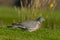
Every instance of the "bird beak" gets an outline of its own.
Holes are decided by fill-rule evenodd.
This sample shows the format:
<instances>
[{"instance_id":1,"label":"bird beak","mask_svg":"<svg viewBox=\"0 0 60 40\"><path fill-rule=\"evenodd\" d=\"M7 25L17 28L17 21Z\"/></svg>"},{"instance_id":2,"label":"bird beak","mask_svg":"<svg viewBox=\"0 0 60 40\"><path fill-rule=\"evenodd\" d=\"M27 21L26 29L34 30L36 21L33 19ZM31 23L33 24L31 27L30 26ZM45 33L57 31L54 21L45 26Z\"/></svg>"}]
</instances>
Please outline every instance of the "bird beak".
<instances>
[{"instance_id":1,"label":"bird beak","mask_svg":"<svg viewBox=\"0 0 60 40\"><path fill-rule=\"evenodd\" d=\"M46 20L44 19L43 19L44 21Z\"/></svg>"}]
</instances>

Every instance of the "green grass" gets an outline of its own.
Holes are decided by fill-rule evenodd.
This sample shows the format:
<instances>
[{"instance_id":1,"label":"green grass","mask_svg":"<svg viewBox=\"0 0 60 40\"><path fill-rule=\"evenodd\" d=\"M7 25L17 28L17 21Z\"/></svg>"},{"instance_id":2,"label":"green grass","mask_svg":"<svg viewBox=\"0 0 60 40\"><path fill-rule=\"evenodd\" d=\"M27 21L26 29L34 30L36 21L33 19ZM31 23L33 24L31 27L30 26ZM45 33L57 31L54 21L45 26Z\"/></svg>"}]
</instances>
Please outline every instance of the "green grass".
<instances>
[{"instance_id":1,"label":"green grass","mask_svg":"<svg viewBox=\"0 0 60 40\"><path fill-rule=\"evenodd\" d=\"M23 31L20 29L11 29L1 28L0 31L0 40L60 40L60 30L56 30L46 29L40 29L36 31L31 33L27 31Z\"/></svg>"},{"instance_id":2,"label":"green grass","mask_svg":"<svg viewBox=\"0 0 60 40\"><path fill-rule=\"evenodd\" d=\"M20 16L18 16L18 14L14 8L8 7L0 7L0 27L5 27L3 28L0 28L0 40L60 40L60 11L54 10L56 11L46 10L40 9L36 10L35 9L33 14L32 15L32 11L28 9L24 9L24 11L20 10ZM16 29L11 29L5 28L8 24L9 26L13 21L17 22L21 21L19 22L26 20L34 20L39 17L40 17L41 13L44 18L45 18L45 22L43 22L42 27L42 28L36 31L31 33L27 31L24 31L18 28ZM54 30L50 29L52 26L53 23L54 27L55 28L57 29L52 29ZM48 16L48 17L47 18L47 16Z\"/></svg>"}]
</instances>

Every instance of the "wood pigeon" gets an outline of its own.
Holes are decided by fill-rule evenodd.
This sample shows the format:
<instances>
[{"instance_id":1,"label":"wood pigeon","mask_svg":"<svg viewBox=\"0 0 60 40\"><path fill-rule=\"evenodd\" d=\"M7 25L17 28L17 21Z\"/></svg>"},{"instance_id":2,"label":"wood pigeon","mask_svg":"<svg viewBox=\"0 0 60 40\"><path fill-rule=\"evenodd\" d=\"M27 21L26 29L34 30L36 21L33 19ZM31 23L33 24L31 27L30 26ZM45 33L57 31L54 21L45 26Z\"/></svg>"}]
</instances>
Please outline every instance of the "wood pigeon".
<instances>
[{"instance_id":1,"label":"wood pigeon","mask_svg":"<svg viewBox=\"0 0 60 40\"><path fill-rule=\"evenodd\" d=\"M13 23L11 27L14 28L21 28L29 31L30 32L34 31L40 28L42 23L45 19L43 17L39 17L38 19L34 21L30 20L22 21L24 22Z\"/></svg>"}]
</instances>

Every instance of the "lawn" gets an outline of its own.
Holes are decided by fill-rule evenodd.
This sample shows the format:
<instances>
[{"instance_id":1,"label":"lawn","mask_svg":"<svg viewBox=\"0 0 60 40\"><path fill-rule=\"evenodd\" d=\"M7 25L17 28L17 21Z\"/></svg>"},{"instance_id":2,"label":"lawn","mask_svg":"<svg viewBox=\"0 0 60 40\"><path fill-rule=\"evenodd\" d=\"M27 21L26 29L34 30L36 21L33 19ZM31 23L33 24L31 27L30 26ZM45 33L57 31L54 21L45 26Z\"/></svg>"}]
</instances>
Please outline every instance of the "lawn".
<instances>
[{"instance_id":1,"label":"lawn","mask_svg":"<svg viewBox=\"0 0 60 40\"><path fill-rule=\"evenodd\" d=\"M40 29L36 31L31 33L27 31L23 31L20 29L11 29L1 28L0 31L0 40L60 40L60 30L56 30L46 29Z\"/></svg>"},{"instance_id":2,"label":"lawn","mask_svg":"<svg viewBox=\"0 0 60 40\"><path fill-rule=\"evenodd\" d=\"M60 11L58 10L54 10L54 11L43 9L45 10L41 9L36 10L38 9L34 10L33 14L32 12L32 8L31 10L27 9L22 10L24 11L20 10L19 12L21 13L19 15L18 13L14 8L8 7L0 7L0 40L60 40ZM42 15L45 19L45 22L43 22L42 27L43 28L41 28L36 31L31 33L27 31L24 31L18 28L14 29L10 29L6 28L6 26L11 24L13 22L17 22L21 21L19 22L26 20L34 20ZM54 29L51 29L51 27L54 27ZM52 26L52 24L53 24L53 25Z\"/></svg>"}]
</instances>

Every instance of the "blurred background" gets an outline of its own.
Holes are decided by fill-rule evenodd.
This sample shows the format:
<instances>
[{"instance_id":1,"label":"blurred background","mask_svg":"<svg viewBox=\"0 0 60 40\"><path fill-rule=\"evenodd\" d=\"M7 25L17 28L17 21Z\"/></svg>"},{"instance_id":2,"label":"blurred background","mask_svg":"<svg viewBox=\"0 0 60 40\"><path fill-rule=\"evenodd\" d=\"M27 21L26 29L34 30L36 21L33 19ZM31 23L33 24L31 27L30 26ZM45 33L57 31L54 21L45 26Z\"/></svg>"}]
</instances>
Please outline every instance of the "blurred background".
<instances>
[{"instance_id":1,"label":"blurred background","mask_svg":"<svg viewBox=\"0 0 60 40\"><path fill-rule=\"evenodd\" d=\"M54 4L52 5L56 6L56 9L59 9L60 5L59 2L60 4L60 0L36 0L38 1L34 0L0 0L0 6L11 6L9 7L13 6L21 6L19 7L24 6L25 7L26 6L30 6L31 7L35 5L36 8L36 4L40 9L40 7L47 8L48 8L50 4ZM20 2L20 5L19 4Z\"/></svg>"},{"instance_id":2,"label":"blurred background","mask_svg":"<svg viewBox=\"0 0 60 40\"><path fill-rule=\"evenodd\" d=\"M12 23L13 22L21 22L27 20L34 20L39 17L41 16L45 18L46 19L45 24L42 24L47 27L52 26L50 27L58 26L59 27L60 22L59 24L60 18L60 13L59 15L60 11L59 12L60 8L60 0L0 0L0 21L1 27L3 25L7 25Z\"/></svg>"}]
</instances>

